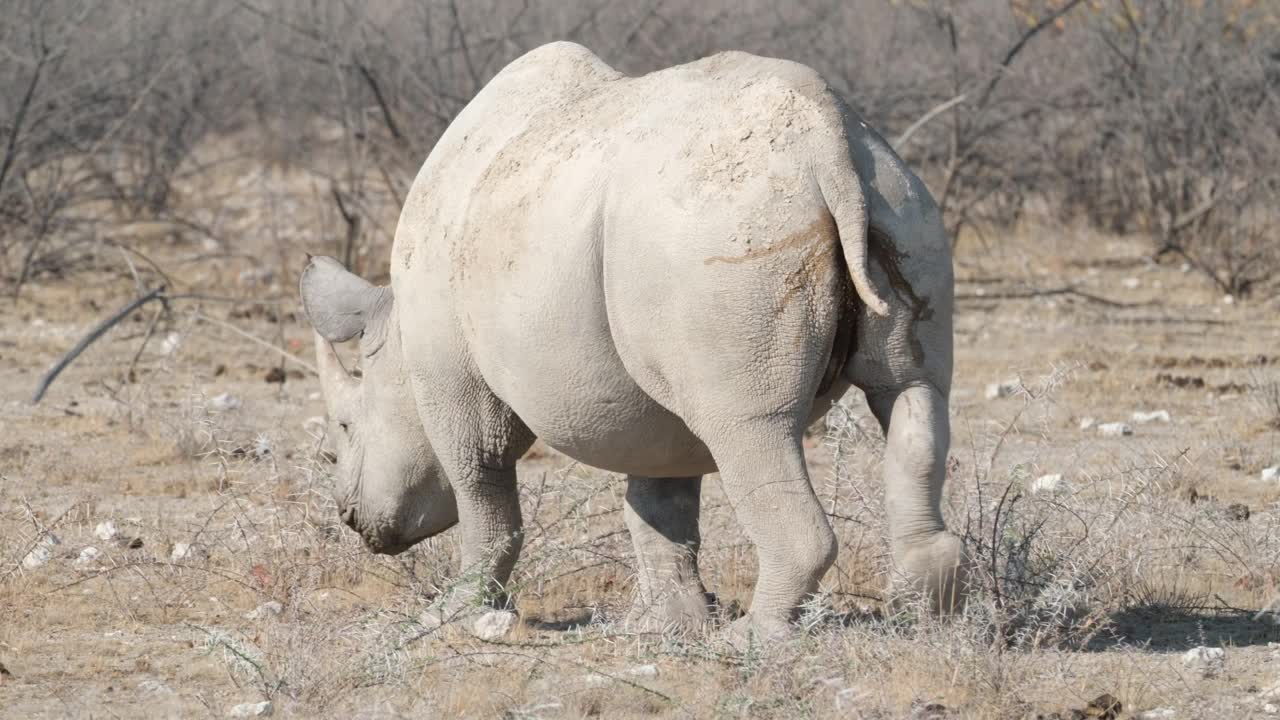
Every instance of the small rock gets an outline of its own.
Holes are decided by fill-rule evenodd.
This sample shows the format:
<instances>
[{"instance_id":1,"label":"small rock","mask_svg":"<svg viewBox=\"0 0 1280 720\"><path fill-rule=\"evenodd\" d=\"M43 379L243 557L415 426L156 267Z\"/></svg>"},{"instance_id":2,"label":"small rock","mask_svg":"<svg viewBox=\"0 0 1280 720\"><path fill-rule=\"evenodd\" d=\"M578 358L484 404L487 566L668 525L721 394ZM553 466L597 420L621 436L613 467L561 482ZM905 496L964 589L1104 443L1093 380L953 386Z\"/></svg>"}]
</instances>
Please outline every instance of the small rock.
<instances>
[{"instance_id":1,"label":"small rock","mask_svg":"<svg viewBox=\"0 0 1280 720\"><path fill-rule=\"evenodd\" d=\"M476 619L473 625L473 630L476 636L482 640L491 641L496 640L507 634L516 623L517 617L514 612L503 610L492 610L486 612Z\"/></svg>"},{"instance_id":2,"label":"small rock","mask_svg":"<svg viewBox=\"0 0 1280 720\"><path fill-rule=\"evenodd\" d=\"M1187 651L1183 656L1184 666L1197 671L1205 678L1213 677L1221 672L1225 665L1225 651L1221 648L1212 648L1204 646L1200 646Z\"/></svg>"},{"instance_id":3,"label":"small rock","mask_svg":"<svg viewBox=\"0 0 1280 720\"><path fill-rule=\"evenodd\" d=\"M109 541L115 538L119 533L118 528L112 520L107 520L99 523L95 528L94 536L103 541Z\"/></svg>"},{"instance_id":4,"label":"small rock","mask_svg":"<svg viewBox=\"0 0 1280 720\"><path fill-rule=\"evenodd\" d=\"M1123 708L1122 703L1116 698L1108 693L1103 693L1088 703L1084 711L1085 716L1091 718L1098 718L1101 720L1115 720L1120 714Z\"/></svg>"},{"instance_id":5,"label":"small rock","mask_svg":"<svg viewBox=\"0 0 1280 720\"><path fill-rule=\"evenodd\" d=\"M988 399L995 399L1007 397L1014 395L1021 387L1020 381L1016 380L1009 380L1004 382L989 384L985 390L985 397Z\"/></svg>"},{"instance_id":6,"label":"small rock","mask_svg":"<svg viewBox=\"0 0 1280 720\"><path fill-rule=\"evenodd\" d=\"M282 367L276 366L270 369L265 376L265 382L283 384L286 380L286 375L285 371Z\"/></svg>"},{"instance_id":7,"label":"small rock","mask_svg":"<svg viewBox=\"0 0 1280 720\"><path fill-rule=\"evenodd\" d=\"M75 561L75 565L80 566L85 566L94 562L100 556L100 550L94 546L89 546L82 549Z\"/></svg>"},{"instance_id":8,"label":"small rock","mask_svg":"<svg viewBox=\"0 0 1280 720\"><path fill-rule=\"evenodd\" d=\"M1232 295L1228 294L1223 296L1222 300L1223 304L1232 305L1236 302L1236 298Z\"/></svg>"},{"instance_id":9,"label":"small rock","mask_svg":"<svg viewBox=\"0 0 1280 720\"><path fill-rule=\"evenodd\" d=\"M1092 428L1097 424L1097 420L1092 417L1085 417L1080 420L1078 428L1082 431L1086 431Z\"/></svg>"},{"instance_id":10,"label":"small rock","mask_svg":"<svg viewBox=\"0 0 1280 720\"><path fill-rule=\"evenodd\" d=\"M283 607L281 603L277 601L269 601L260 605L256 608L245 615L245 618L249 620L256 620L270 616L280 615L283 611Z\"/></svg>"},{"instance_id":11,"label":"small rock","mask_svg":"<svg viewBox=\"0 0 1280 720\"><path fill-rule=\"evenodd\" d=\"M1099 434L1105 437L1116 437L1133 435L1133 429L1129 424L1118 422L1099 424L1097 427Z\"/></svg>"},{"instance_id":12,"label":"small rock","mask_svg":"<svg viewBox=\"0 0 1280 720\"><path fill-rule=\"evenodd\" d=\"M138 684L137 689L142 692L148 694L174 694L173 689L161 681L153 679L145 680Z\"/></svg>"},{"instance_id":13,"label":"small rock","mask_svg":"<svg viewBox=\"0 0 1280 720\"><path fill-rule=\"evenodd\" d=\"M238 276L238 283L244 287L253 287L266 285L270 283L274 277L274 271L268 268L263 268L252 268L241 271Z\"/></svg>"},{"instance_id":14,"label":"small rock","mask_svg":"<svg viewBox=\"0 0 1280 720\"><path fill-rule=\"evenodd\" d=\"M659 674L658 668L652 664L645 664L618 671L610 671L606 674L598 672L588 675L585 679L586 684L592 686L604 686L617 679L638 680L648 680L657 678Z\"/></svg>"},{"instance_id":15,"label":"small rock","mask_svg":"<svg viewBox=\"0 0 1280 720\"><path fill-rule=\"evenodd\" d=\"M1140 279L1135 277L1126 277L1121 282L1122 286L1130 290L1139 288L1141 285Z\"/></svg>"},{"instance_id":16,"label":"small rock","mask_svg":"<svg viewBox=\"0 0 1280 720\"><path fill-rule=\"evenodd\" d=\"M1043 475L1034 480L1029 488L1031 493L1055 493L1066 489L1063 475L1059 473Z\"/></svg>"},{"instance_id":17,"label":"small rock","mask_svg":"<svg viewBox=\"0 0 1280 720\"><path fill-rule=\"evenodd\" d=\"M1280 713L1280 707L1275 704L1270 703L1266 703L1263 707L1263 711L1268 714L1275 714Z\"/></svg>"},{"instance_id":18,"label":"small rock","mask_svg":"<svg viewBox=\"0 0 1280 720\"><path fill-rule=\"evenodd\" d=\"M52 548L62 543L53 533L48 533L44 535L22 560L22 566L27 569L35 569L44 565L52 558Z\"/></svg>"},{"instance_id":19,"label":"small rock","mask_svg":"<svg viewBox=\"0 0 1280 720\"><path fill-rule=\"evenodd\" d=\"M1260 479L1264 482L1280 482L1280 465L1277 465L1265 468L1261 472Z\"/></svg>"},{"instance_id":20,"label":"small rock","mask_svg":"<svg viewBox=\"0 0 1280 720\"><path fill-rule=\"evenodd\" d=\"M1169 720L1176 717L1176 711L1172 708L1155 708L1140 713L1135 716L1135 720Z\"/></svg>"},{"instance_id":21,"label":"small rock","mask_svg":"<svg viewBox=\"0 0 1280 720\"><path fill-rule=\"evenodd\" d=\"M1135 411L1131 416L1132 423L1143 424L1153 422L1160 422L1167 423L1171 422L1171 417L1167 410L1158 410L1149 412L1139 411Z\"/></svg>"},{"instance_id":22,"label":"small rock","mask_svg":"<svg viewBox=\"0 0 1280 720\"><path fill-rule=\"evenodd\" d=\"M170 332L162 341L160 347L161 353L165 355L171 355L177 350L181 343L181 335L176 332Z\"/></svg>"},{"instance_id":23,"label":"small rock","mask_svg":"<svg viewBox=\"0 0 1280 720\"><path fill-rule=\"evenodd\" d=\"M1225 508L1229 518L1236 521L1246 521L1250 518L1251 513L1247 505L1240 503L1234 503Z\"/></svg>"},{"instance_id":24,"label":"small rock","mask_svg":"<svg viewBox=\"0 0 1280 720\"><path fill-rule=\"evenodd\" d=\"M273 712L273 705L269 700L256 703L245 703L234 706L229 712L229 717L241 718L250 717L260 717L271 716Z\"/></svg>"},{"instance_id":25,"label":"small rock","mask_svg":"<svg viewBox=\"0 0 1280 720\"><path fill-rule=\"evenodd\" d=\"M241 400L237 397L227 392L224 392L209 399L208 404L209 409L221 412L239 408L242 404Z\"/></svg>"},{"instance_id":26,"label":"small rock","mask_svg":"<svg viewBox=\"0 0 1280 720\"><path fill-rule=\"evenodd\" d=\"M182 542L176 542L173 547L170 558L172 562L180 562L185 560L189 560L193 561L198 560L207 559L208 555L207 551L201 545Z\"/></svg>"},{"instance_id":27,"label":"small rock","mask_svg":"<svg viewBox=\"0 0 1280 720\"><path fill-rule=\"evenodd\" d=\"M0 676L7 677L12 677L12 674L2 662L0 662Z\"/></svg>"}]
</instances>

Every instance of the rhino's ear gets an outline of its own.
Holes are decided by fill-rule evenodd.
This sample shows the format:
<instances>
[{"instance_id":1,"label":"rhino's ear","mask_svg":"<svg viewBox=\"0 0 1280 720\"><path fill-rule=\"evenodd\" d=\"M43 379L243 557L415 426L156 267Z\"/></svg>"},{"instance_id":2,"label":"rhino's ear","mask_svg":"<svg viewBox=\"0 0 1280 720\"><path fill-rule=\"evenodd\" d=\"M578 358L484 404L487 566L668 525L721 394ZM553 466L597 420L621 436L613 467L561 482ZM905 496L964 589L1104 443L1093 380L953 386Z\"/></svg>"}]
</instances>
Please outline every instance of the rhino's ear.
<instances>
[{"instance_id":1,"label":"rhino's ear","mask_svg":"<svg viewBox=\"0 0 1280 720\"><path fill-rule=\"evenodd\" d=\"M313 256L300 277L300 293L305 314L320 335L332 342L346 341L365 331L371 320L391 302L391 288L376 287L346 269L335 259L325 256Z\"/></svg>"}]
</instances>

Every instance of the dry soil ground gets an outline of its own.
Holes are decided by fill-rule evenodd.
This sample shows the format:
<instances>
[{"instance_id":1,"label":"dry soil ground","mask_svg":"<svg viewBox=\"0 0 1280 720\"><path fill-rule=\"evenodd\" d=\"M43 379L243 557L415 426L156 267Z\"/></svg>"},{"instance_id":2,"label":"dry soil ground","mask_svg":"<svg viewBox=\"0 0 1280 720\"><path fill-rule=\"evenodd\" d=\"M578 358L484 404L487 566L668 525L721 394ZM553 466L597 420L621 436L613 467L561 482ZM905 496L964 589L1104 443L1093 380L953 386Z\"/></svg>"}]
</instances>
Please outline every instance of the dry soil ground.
<instances>
[{"instance_id":1,"label":"dry soil ground","mask_svg":"<svg viewBox=\"0 0 1280 720\"><path fill-rule=\"evenodd\" d=\"M714 636L678 638L628 635L612 625L629 598L631 557L619 510L622 487L616 478L536 446L520 470L530 529L517 577L522 624L508 637L485 643L458 626L428 632L416 618L457 567L452 531L398 558L371 557L336 519L329 496L317 380L307 369L246 336L309 359L308 329L298 317L293 288L303 249L324 250L331 235L291 224L310 213L304 201L273 207L274 220L259 223L228 200L227 241L211 242L139 225L127 239L171 275L176 290L233 298L176 300L140 353L154 307L116 328L68 370L38 407L27 401L42 371L92 325L137 292L121 253L106 247L75 274L31 283L0 312L0 664L0 717L225 717L234 705L271 699L276 717L520 717L1069 717L1103 692L1115 696L1128 717L1264 717L1278 710L1280 629L1267 611L1276 591L1280 485L1259 481L1260 470L1280 462L1280 316L1276 302L1247 298L1229 304L1196 274L1146 261L1142 241L1060 228L1025 229L1001 238L967 237L960 247L950 518L975 544L982 586L965 616L943 624L882 604L886 583L878 494L878 432L855 396L811 436L811 470L843 541L841 556L796 641L761 652L733 653ZM748 600L755 561L712 479L704 484L704 576L727 607ZM1129 422L1133 411L1167 410L1170 420L1136 424L1131 436L1107 437L1086 423ZM1187 665L1183 654L1199 646L1225 649L1223 657ZM988 399L987 385L1018 378L1022 381L1007 397ZM1058 488L1031 493L1036 477L1061 473ZM147 264L133 256L144 283L158 280ZM106 520L119 530L113 539L94 536ZM227 192L260 193L254 180ZM1036 292L1070 286L1085 294Z\"/></svg>"}]
</instances>

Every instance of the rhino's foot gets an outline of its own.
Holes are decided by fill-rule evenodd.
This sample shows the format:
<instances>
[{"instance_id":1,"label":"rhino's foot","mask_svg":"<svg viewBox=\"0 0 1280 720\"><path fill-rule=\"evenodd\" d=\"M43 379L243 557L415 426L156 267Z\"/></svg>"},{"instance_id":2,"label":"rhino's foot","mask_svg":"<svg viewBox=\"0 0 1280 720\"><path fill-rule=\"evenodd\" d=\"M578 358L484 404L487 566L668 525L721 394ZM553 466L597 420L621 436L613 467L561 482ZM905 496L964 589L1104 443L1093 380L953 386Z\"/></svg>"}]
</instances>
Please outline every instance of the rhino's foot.
<instances>
[{"instance_id":1,"label":"rhino's foot","mask_svg":"<svg viewBox=\"0 0 1280 720\"><path fill-rule=\"evenodd\" d=\"M949 532L942 531L925 540L898 548L896 554L898 573L897 584L898 590L924 598L933 612L946 615L963 607L967 591L970 561L967 551L962 540Z\"/></svg>"},{"instance_id":2,"label":"rhino's foot","mask_svg":"<svg viewBox=\"0 0 1280 720\"><path fill-rule=\"evenodd\" d=\"M624 626L627 630L635 632L673 632L680 633L701 631L711 625L715 604L714 597L700 588L671 593L653 602L644 602L638 596L624 621Z\"/></svg>"},{"instance_id":3,"label":"rhino's foot","mask_svg":"<svg viewBox=\"0 0 1280 720\"><path fill-rule=\"evenodd\" d=\"M799 631L797 627L783 618L768 616L759 616L753 613L749 613L729 624L722 633L723 639L740 652L768 650L771 646L796 636Z\"/></svg>"}]
</instances>

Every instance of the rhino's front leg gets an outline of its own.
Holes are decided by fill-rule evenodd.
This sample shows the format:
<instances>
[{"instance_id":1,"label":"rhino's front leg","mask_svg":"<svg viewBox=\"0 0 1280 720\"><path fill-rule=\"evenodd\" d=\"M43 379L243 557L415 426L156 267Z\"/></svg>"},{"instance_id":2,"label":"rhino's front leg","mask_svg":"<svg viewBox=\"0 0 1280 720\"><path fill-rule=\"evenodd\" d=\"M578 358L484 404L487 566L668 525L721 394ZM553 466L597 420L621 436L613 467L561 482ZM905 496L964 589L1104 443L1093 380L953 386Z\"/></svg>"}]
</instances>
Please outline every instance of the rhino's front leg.
<instances>
[{"instance_id":1,"label":"rhino's front leg","mask_svg":"<svg viewBox=\"0 0 1280 720\"><path fill-rule=\"evenodd\" d=\"M710 621L709 600L698 573L697 556L700 547L699 512L701 477L657 479L629 475L625 501L624 517L635 548L637 571L637 585L634 605L626 620L626 627L645 630L694 630L702 627Z\"/></svg>"},{"instance_id":2,"label":"rhino's front leg","mask_svg":"<svg viewBox=\"0 0 1280 720\"><path fill-rule=\"evenodd\" d=\"M461 538L461 573L435 601L421 619L431 626L457 621L470 622L473 617L496 613L507 616L494 622L506 628L515 622L514 607L508 594L508 581L523 543L522 522L514 468L472 468L455 470L454 490L457 503Z\"/></svg>"}]
</instances>

